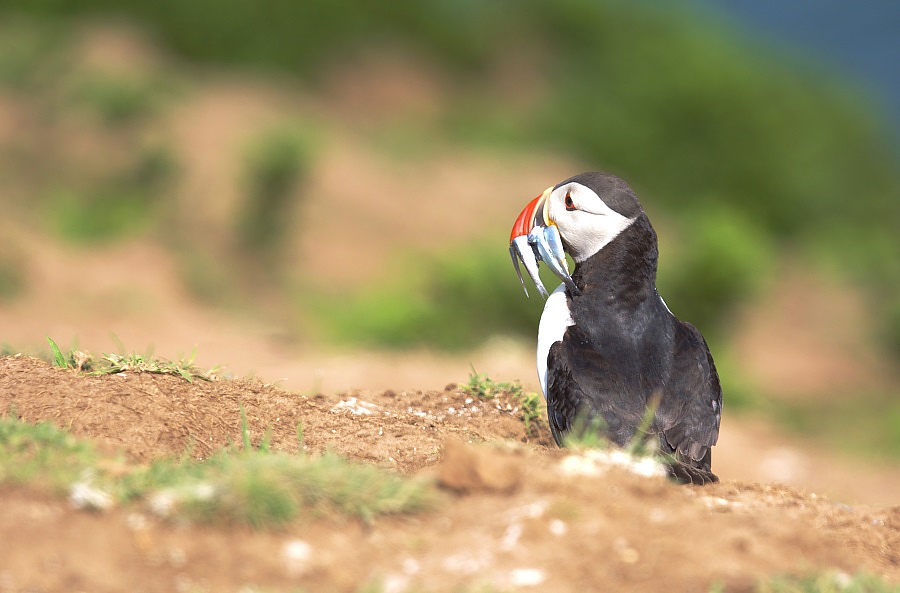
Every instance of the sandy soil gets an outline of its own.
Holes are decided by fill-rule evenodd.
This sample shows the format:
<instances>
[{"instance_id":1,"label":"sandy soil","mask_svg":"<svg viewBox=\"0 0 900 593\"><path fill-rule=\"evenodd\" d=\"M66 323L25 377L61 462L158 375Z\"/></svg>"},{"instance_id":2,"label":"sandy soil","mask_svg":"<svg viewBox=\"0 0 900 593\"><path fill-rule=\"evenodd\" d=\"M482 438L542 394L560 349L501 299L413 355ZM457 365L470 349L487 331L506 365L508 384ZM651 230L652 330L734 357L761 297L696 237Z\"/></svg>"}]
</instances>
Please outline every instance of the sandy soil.
<instances>
[{"instance_id":1,"label":"sandy soil","mask_svg":"<svg viewBox=\"0 0 900 593\"><path fill-rule=\"evenodd\" d=\"M295 424L302 420L310 452L331 448L352 459L411 473L428 472L449 483L463 475L468 493L449 492L439 510L420 517L380 520L371 528L353 523L302 522L276 534L228 528L174 526L154 520L139 506L92 515L36 491L0 488L0 591L206 591L271 590L352 591L372 582L386 591L475 589L703 591L720 581L731 591L748 591L758 575L823 568L872 571L899 583L900 471L896 464L847 458L785 436L760 420L736 416L727 407L713 465L724 483L707 489L683 488L613 470L600 477L566 477L559 469L563 453L551 446L545 429L528 435L515 411L474 404L452 384L465 381L472 367L501 381L518 379L536 391L533 345L498 339L467 353L341 351L285 328L277 314L265 316L268 295L260 292L255 314L210 308L188 293L176 253L154 237L139 237L107 245L79 247L57 241L22 216L24 190L13 185L0 188L10 216L0 220L0 245L19 260L26 280L23 296L0 304L1 341L33 353L45 347L45 336L95 352L154 349L157 355L175 359L196 349L201 366L224 365L233 376L259 379L188 384L175 378L147 375L90 378L25 357L0 357L0 414L12 405L28 421L49 420L139 463L186 450L201 458L239 437L239 405L245 407L255 439L272 426L274 447L296 450ZM412 64L375 61L336 71L320 97L258 81L205 73L152 129L173 142L182 168L172 206L211 253L223 258L240 204L240 154L247 141L268 127L293 120L312 122L323 138L307 185L298 189L295 234L288 246L299 273L348 290L383 278L397 250L438 251L470 239L497 235L500 250L513 213L548 184L590 166L550 155L481 154L444 147L414 155L381 154L376 137L407 112L434 114L450 87ZM882 389L895 377L869 349L871 330L863 298L789 266L777 273L772 293L734 322L735 343L745 375L775 397L794 398ZM37 156L50 145L98 161L110 157L96 129L41 123L27 102L0 95L0 145L18 146L27 137ZM100 30L86 34L85 63L112 70L159 66L159 58L131 36ZM332 409L353 397L377 406L378 414L363 416ZM493 491L485 475L513 475L511 492ZM510 452L458 447L468 442L516 443ZM377 113L360 114L359 95L378 96ZM299 542L310 545L310 557L298 561Z\"/></svg>"},{"instance_id":2,"label":"sandy soil","mask_svg":"<svg viewBox=\"0 0 900 593\"><path fill-rule=\"evenodd\" d=\"M408 352L346 350L288 338L277 324L199 304L181 285L173 258L162 248L142 240L116 245L114 258L104 249L72 249L8 226L7 231L19 245L27 266L30 289L27 296L0 307L1 338L17 349L33 352L46 347L44 336L52 337L64 348L76 346L95 353L118 351L117 339L128 351L152 352L173 360L197 350L197 365L207 368L220 364L235 377L256 377L290 391L308 395L358 392L370 398L389 390L398 392L439 388L448 383L466 381L472 368L499 381L520 380L528 391L537 391L533 345L498 338L473 351L454 355L426 351ZM764 422L731 414L726 393L722 433L717 449L718 471L724 478L779 483L813 491L847 503L898 504L900 488L900 468L890 463L847 458L780 433ZM874 366L820 334L821 320L814 316L806 325L795 319L791 327L786 319L791 309L766 315L749 311L738 339L745 374L761 383L780 374L784 356L796 361L799 367L824 368L833 360L832 369L848 368L849 361L855 361L847 373L835 369L830 375L832 383L844 385L863 370ZM794 350L775 342L783 357L754 355L755 348L769 354L771 348L760 348L778 328L793 327L792 336L817 335L819 347L811 350L784 339ZM797 282L784 282L785 290L792 293ZM535 300L535 316L542 304Z\"/></svg>"},{"instance_id":3,"label":"sandy soil","mask_svg":"<svg viewBox=\"0 0 900 593\"><path fill-rule=\"evenodd\" d=\"M7 591L238 591L244 588L354 591L366 584L381 585L385 591L451 591L488 585L503 590L555 590L703 591L718 582L729 591L749 591L759 576L824 569L873 572L900 584L900 506L848 506L818 495L778 485L728 479L710 488L683 487L613 468L600 469L599 475L571 474L563 452L550 445L545 425L528 434L510 400L475 401L453 384L434 391L396 391L301 395L255 381L186 382L176 377L142 374L92 377L23 356L0 358L0 409L14 407L23 419L51 421L108 449L122 450L131 463L186 452L201 458L240 437L239 405L245 408L254 442L271 426L273 448L296 451L296 422L303 422L305 448L313 453L329 448L354 460L392 467L405 473L427 472L444 485L445 498L436 510L415 517L380 519L369 527L352 521L305 520L273 533L234 528L173 525L156 519L140 505L98 513L74 510L64 501L21 488L0 489L0 547L0 582ZM340 402L368 403L373 414L357 414Z\"/></svg>"}]
</instances>

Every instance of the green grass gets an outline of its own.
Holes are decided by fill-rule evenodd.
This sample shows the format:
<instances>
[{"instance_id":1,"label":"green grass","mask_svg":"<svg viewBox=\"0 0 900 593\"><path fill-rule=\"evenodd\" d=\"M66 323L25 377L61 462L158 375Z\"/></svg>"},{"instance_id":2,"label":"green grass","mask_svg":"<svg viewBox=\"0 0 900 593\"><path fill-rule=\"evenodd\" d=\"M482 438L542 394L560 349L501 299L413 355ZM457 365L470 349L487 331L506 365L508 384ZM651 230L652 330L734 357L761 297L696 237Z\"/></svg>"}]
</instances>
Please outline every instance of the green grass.
<instances>
[{"instance_id":1,"label":"green grass","mask_svg":"<svg viewBox=\"0 0 900 593\"><path fill-rule=\"evenodd\" d=\"M167 491L182 494L178 502L187 516L206 522L228 522L259 527L283 525L298 518L329 517L354 517L368 522L381 515L414 512L428 508L432 494L425 482L399 476L371 465L353 464L331 453L316 457L247 451L237 454L223 454L205 462L200 476L191 467L177 489Z\"/></svg>"},{"instance_id":2,"label":"green grass","mask_svg":"<svg viewBox=\"0 0 900 593\"><path fill-rule=\"evenodd\" d=\"M900 586L887 583L884 579L869 574L861 573L853 576L837 572L826 572L818 574L798 577L776 577L759 585L758 593L900 593Z\"/></svg>"},{"instance_id":3,"label":"green grass","mask_svg":"<svg viewBox=\"0 0 900 593\"><path fill-rule=\"evenodd\" d=\"M476 241L438 254L408 254L395 260L381 281L356 294L333 295L322 289L312 291L314 298L310 298L309 286L304 286L305 300L302 304L315 313L320 331L332 341L385 348L434 347L452 351L479 346L489 336L498 334L534 338L543 303L534 289L530 289L531 298L526 298L509 258L506 243L495 240ZM541 276L549 291L560 282L543 265Z\"/></svg>"},{"instance_id":4,"label":"green grass","mask_svg":"<svg viewBox=\"0 0 900 593\"><path fill-rule=\"evenodd\" d=\"M381 515L419 512L431 507L436 499L430 483L422 479L407 478L369 464L353 464L329 452L320 456L294 455L270 451L268 432L257 449L251 446L245 411L241 408L241 431L242 449L224 451L202 463L192 462L172 463L169 459L157 462L144 471L139 471L124 479L123 498L130 499L138 497L146 499L163 514L175 513L203 522L242 524L257 528L281 526L299 518L350 517L369 522ZM297 434L302 452L302 427L298 425Z\"/></svg>"},{"instance_id":5,"label":"green grass","mask_svg":"<svg viewBox=\"0 0 900 593\"><path fill-rule=\"evenodd\" d=\"M57 492L63 492L89 468L94 467L98 459L93 447L90 443L76 439L69 434L48 423L31 424L21 421L14 415L0 417L0 484L27 484L39 487L45 487Z\"/></svg>"},{"instance_id":6,"label":"green grass","mask_svg":"<svg viewBox=\"0 0 900 593\"><path fill-rule=\"evenodd\" d=\"M216 378L216 368L204 372L193 365L194 356L176 361L170 361L132 353L124 355L109 353L103 356L99 364L93 368L92 374L113 374L121 372L144 372L158 374L166 374L178 376L191 383L195 378L207 381Z\"/></svg>"},{"instance_id":7,"label":"green grass","mask_svg":"<svg viewBox=\"0 0 900 593\"><path fill-rule=\"evenodd\" d=\"M583 414L579 414L575 419L573 423L572 428L563 438L563 448L579 450L594 449L604 449L610 447L610 442L605 436L606 424L602 417L597 416L590 418Z\"/></svg>"},{"instance_id":8,"label":"green grass","mask_svg":"<svg viewBox=\"0 0 900 593\"><path fill-rule=\"evenodd\" d=\"M72 101L77 105L85 107L96 114L108 126L120 126L151 115L159 108L163 101L163 93L169 85L166 81L158 78L130 75L119 73L114 75L101 72L86 72L80 74L73 82L69 91Z\"/></svg>"},{"instance_id":9,"label":"green grass","mask_svg":"<svg viewBox=\"0 0 900 593\"><path fill-rule=\"evenodd\" d=\"M96 375L114 374L123 372L164 374L178 376L189 382L198 379L209 381L218 377L218 367L203 371L194 365L196 351L189 357L173 361L153 356L149 353L144 355L135 353L118 354L114 353L105 353L97 361L91 353L73 349L64 354L55 341L48 337L53 364L60 368L70 368Z\"/></svg>"},{"instance_id":10,"label":"green grass","mask_svg":"<svg viewBox=\"0 0 900 593\"><path fill-rule=\"evenodd\" d=\"M836 571L824 571L819 573L800 576L775 576L759 581L755 589L756 593L900 593L900 585L890 584L882 578L862 572L852 575ZM710 593L727 593L727 589L721 585L715 585L710 588Z\"/></svg>"},{"instance_id":11,"label":"green grass","mask_svg":"<svg viewBox=\"0 0 900 593\"><path fill-rule=\"evenodd\" d=\"M537 423L543 421L544 409L542 403L542 398L539 394L531 392L525 392L522 386L518 381L510 382L495 382L486 375L478 373L473 369L466 384L462 385L463 390L473 397L483 400L493 400L503 396L513 400L520 413L521 418L525 426L526 432L531 433Z\"/></svg>"},{"instance_id":12,"label":"green grass","mask_svg":"<svg viewBox=\"0 0 900 593\"><path fill-rule=\"evenodd\" d=\"M67 186L50 189L44 197L44 216L55 233L74 243L85 244L95 244L108 242L141 233L151 228L159 213L158 195L151 186L140 186L118 180L112 180L91 188L79 189L67 182Z\"/></svg>"},{"instance_id":13,"label":"green grass","mask_svg":"<svg viewBox=\"0 0 900 593\"><path fill-rule=\"evenodd\" d=\"M659 393L653 393L650 397L640 423L639 423L631 440L625 449L634 456L639 456L658 455L657 444L656 440L658 436L649 430L655 418L659 405L661 399Z\"/></svg>"},{"instance_id":14,"label":"green grass","mask_svg":"<svg viewBox=\"0 0 900 593\"><path fill-rule=\"evenodd\" d=\"M648 458L653 460L660 464L672 463L673 456L660 450L658 444L658 435L650 430L658 409L660 398L655 394L650 397L642 418L629 442L622 449L632 460L637 461ZM563 437L563 447L580 451L595 449L609 449L615 446L606 435L606 423L602 416L597 415L592 416L582 413L575 417L571 430Z\"/></svg>"},{"instance_id":15,"label":"green grass","mask_svg":"<svg viewBox=\"0 0 900 593\"><path fill-rule=\"evenodd\" d=\"M69 368L69 362L66 357L61 351L55 341L48 337L47 337L51 350L54 365L59 368Z\"/></svg>"},{"instance_id":16,"label":"green grass","mask_svg":"<svg viewBox=\"0 0 900 593\"><path fill-rule=\"evenodd\" d=\"M127 156L124 162L107 154L85 171L85 165L78 161L78 155L51 153L48 162L54 165L53 173L47 173L47 183L37 186L40 213L51 231L71 242L85 244L98 244L158 229L163 222L171 226L179 215L174 211L167 192L180 173L180 166L174 150L166 143L138 138L136 132L129 132L133 137L121 140L128 145L120 150Z\"/></svg>"},{"instance_id":17,"label":"green grass","mask_svg":"<svg viewBox=\"0 0 900 593\"><path fill-rule=\"evenodd\" d=\"M48 488L57 493L68 491L73 498L77 488L89 488L104 498L123 504L144 504L163 517L182 518L205 523L245 525L256 528L273 528L298 520L324 517L334 519L351 518L370 522L379 516L420 512L433 506L438 499L434 487L425 479L405 477L373 465L352 463L331 453L315 456L270 451L266 438L259 448L250 448L245 419L242 431L243 449L225 449L205 462L188 459L160 459L147 466L131 466L125 471L108 472L109 460L99 457L89 442L79 440L49 424L30 424L11 416L0 418L0 484L14 484Z\"/></svg>"}]
</instances>

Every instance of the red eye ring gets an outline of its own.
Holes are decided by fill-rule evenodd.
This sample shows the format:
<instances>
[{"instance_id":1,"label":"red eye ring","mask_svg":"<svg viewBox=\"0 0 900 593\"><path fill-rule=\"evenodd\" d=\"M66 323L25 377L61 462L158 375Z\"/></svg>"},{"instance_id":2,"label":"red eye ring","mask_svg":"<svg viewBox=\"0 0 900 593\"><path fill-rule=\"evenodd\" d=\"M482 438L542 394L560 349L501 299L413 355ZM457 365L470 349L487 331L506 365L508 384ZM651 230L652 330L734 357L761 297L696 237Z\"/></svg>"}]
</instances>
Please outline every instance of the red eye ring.
<instances>
[{"instance_id":1,"label":"red eye ring","mask_svg":"<svg viewBox=\"0 0 900 593\"><path fill-rule=\"evenodd\" d=\"M566 195L565 200L565 206L567 211L572 211L576 209L576 208L573 201L571 197L571 193L569 191Z\"/></svg>"}]
</instances>

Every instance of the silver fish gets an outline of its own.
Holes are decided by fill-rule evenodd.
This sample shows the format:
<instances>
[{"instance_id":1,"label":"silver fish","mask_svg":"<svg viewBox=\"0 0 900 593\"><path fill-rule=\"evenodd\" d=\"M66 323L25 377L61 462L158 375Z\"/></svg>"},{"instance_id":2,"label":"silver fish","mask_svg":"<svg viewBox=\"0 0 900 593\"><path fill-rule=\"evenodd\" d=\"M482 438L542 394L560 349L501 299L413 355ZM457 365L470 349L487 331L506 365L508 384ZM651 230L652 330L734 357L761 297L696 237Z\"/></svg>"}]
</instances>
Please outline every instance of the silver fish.
<instances>
[{"instance_id":1,"label":"silver fish","mask_svg":"<svg viewBox=\"0 0 900 593\"><path fill-rule=\"evenodd\" d=\"M552 224L541 227L535 227L541 229L541 237L542 241L537 242L539 252L542 260L546 263L553 273L563 281L573 294L579 294L580 292L574 283L569 272L561 237L558 229L556 225Z\"/></svg>"},{"instance_id":2,"label":"silver fish","mask_svg":"<svg viewBox=\"0 0 900 593\"><path fill-rule=\"evenodd\" d=\"M529 296L519 265L519 259L523 263L528 274L541 294L544 298L548 298L548 293L542 283L538 273L538 255L528 236L523 235L515 238L510 245L510 253L515 269L525 291L526 296Z\"/></svg>"}]
</instances>

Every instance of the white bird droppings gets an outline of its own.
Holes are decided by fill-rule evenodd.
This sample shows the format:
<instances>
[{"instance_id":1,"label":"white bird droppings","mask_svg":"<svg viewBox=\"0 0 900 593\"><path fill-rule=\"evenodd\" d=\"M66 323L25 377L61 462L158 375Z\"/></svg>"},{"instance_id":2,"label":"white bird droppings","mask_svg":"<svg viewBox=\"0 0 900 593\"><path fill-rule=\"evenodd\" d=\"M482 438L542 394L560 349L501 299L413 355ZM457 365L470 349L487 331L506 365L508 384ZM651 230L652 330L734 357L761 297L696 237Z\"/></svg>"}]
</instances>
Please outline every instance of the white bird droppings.
<instances>
[{"instance_id":1,"label":"white bird droppings","mask_svg":"<svg viewBox=\"0 0 900 593\"><path fill-rule=\"evenodd\" d=\"M355 397L353 397L347 400L342 400L329 410L332 412L338 413L339 412L348 411L356 415L371 415L380 409L376 404L366 402Z\"/></svg>"}]
</instances>

